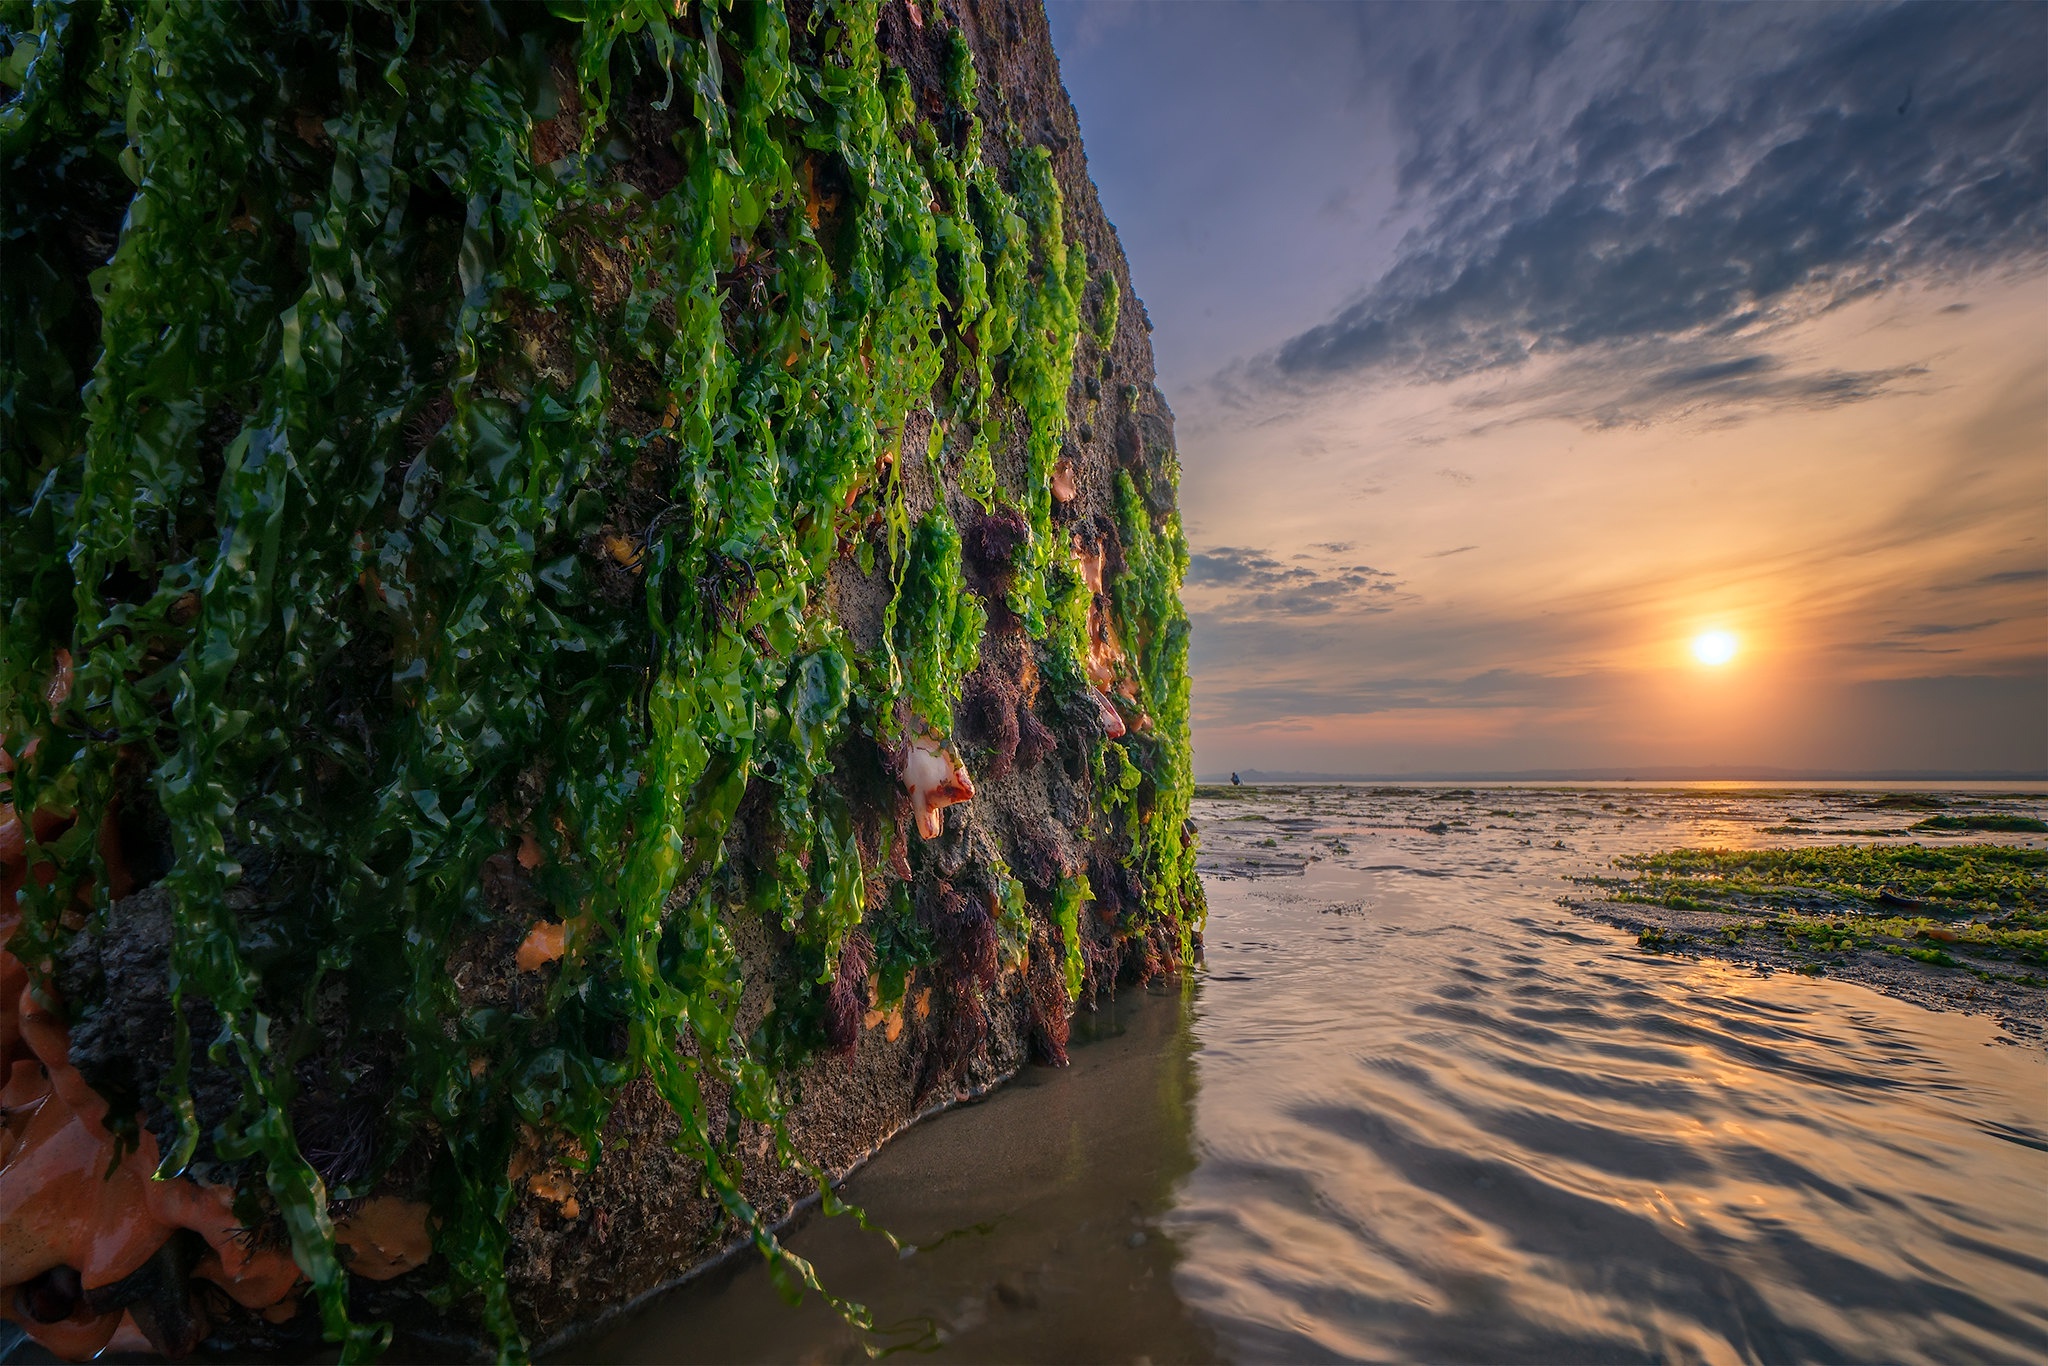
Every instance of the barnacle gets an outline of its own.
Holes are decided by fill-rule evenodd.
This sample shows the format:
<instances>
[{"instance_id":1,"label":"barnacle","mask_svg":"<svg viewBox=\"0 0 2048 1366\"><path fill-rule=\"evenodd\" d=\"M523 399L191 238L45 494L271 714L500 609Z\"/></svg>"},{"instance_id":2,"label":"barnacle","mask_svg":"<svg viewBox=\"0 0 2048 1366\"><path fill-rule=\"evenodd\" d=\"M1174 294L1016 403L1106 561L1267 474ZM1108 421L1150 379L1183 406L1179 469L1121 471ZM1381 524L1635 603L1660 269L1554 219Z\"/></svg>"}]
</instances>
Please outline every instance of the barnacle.
<instances>
[{"instance_id":1,"label":"barnacle","mask_svg":"<svg viewBox=\"0 0 2048 1366\"><path fill-rule=\"evenodd\" d=\"M921 837L928 840L936 837L943 831L943 808L973 799L975 792L970 775L955 750L928 734L922 733L904 739L892 754L892 763L900 782L911 801L914 818Z\"/></svg>"}]
</instances>

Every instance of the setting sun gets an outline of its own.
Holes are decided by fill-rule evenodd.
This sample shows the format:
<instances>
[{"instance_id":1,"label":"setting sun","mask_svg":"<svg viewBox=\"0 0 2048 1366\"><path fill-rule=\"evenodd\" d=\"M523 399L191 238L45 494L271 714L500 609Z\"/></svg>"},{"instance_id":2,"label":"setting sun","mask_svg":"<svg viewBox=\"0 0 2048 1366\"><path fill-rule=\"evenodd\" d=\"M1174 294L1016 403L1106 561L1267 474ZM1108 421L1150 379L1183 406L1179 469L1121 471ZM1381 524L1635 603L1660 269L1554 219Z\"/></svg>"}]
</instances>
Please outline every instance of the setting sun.
<instances>
[{"instance_id":1,"label":"setting sun","mask_svg":"<svg viewBox=\"0 0 2048 1366\"><path fill-rule=\"evenodd\" d=\"M1724 630L1713 630L1701 634L1692 641L1692 653L1700 663L1710 666L1721 666L1731 661L1737 652L1738 642L1734 634Z\"/></svg>"}]
</instances>

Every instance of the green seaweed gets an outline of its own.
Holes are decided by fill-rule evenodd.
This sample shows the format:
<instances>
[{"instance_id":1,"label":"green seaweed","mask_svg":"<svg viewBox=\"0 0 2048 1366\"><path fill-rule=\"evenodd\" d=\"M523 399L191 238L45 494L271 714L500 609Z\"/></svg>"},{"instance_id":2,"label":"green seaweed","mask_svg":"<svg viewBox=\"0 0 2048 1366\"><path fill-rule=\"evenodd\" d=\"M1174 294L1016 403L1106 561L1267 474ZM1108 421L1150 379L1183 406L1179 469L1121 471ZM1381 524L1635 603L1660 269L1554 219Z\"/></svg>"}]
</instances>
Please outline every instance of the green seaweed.
<instances>
[{"instance_id":1,"label":"green seaweed","mask_svg":"<svg viewBox=\"0 0 2048 1366\"><path fill-rule=\"evenodd\" d=\"M931 730L942 733L949 731L953 702L959 696L962 680L975 668L986 618L984 609L962 586L960 536L950 519L939 506L919 523L911 539L906 568L891 609L890 635L902 678L902 693L909 705Z\"/></svg>"},{"instance_id":2,"label":"green seaweed","mask_svg":"<svg viewBox=\"0 0 2048 1366\"><path fill-rule=\"evenodd\" d=\"M1084 952L1082 942L1082 911L1095 895L1086 875L1077 875L1061 880L1054 893L1053 919L1062 934L1063 954L1063 978L1068 1001L1076 1001L1080 998L1085 972Z\"/></svg>"},{"instance_id":3,"label":"green seaweed","mask_svg":"<svg viewBox=\"0 0 2048 1366\"><path fill-rule=\"evenodd\" d=\"M1100 296L1094 332L1095 339L1099 347L1106 349L1113 344L1120 318L1120 290L1115 274L1105 269L1098 276Z\"/></svg>"},{"instance_id":4,"label":"green seaweed","mask_svg":"<svg viewBox=\"0 0 2048 1366\"><path fill-rule=\"evenodd\" d=\"M1841 845L1759 850L1684 849L1618 858L1615 866L1640 875L1625 884L1638 895L1688 895L1725 904L1739 897L1782 900L1805 891L1871 907L1904 898L1925 901L1944 914L1996 913L2001 910L2048 914L2048 850L1996 845L1974 845L1889 847Z\"/></svg>"},{"instance_id":5,"label":"green seaweed","mask_svg":"<svg viewBox=\"0 0 2048 1366\"><path fill-rule=\"evenodd\" d=\"M1911 829L1945 833L1985 832L1990 833L2048 833L2048 821L2022 815L1991 813L1971 813L1960 815L1940 815L1917 821Z\"/></svg>"},{"instance_id":6,"label":"green seaweed","mask_svg":"<svg viewBox=\"0 0 2048 1366\"><path fill-rule=\"evenodd\" d=\"M1615 859L1616 866L1635 876L1587 879L1612 901L1745 917L1727 932L1739 936L1767 930L1782 935L1788 948L1825 955L1875 947L1926 963L1957 965L1940 944L1956 944L1980 955L2037 965L2048 964L2048 850L1992 845L1954 845L1936 848L1841 845L1772 850L1684 849ZM1761 911L1773 915L1770 921L1749 920Z\"/></svg>"},{"instance_id":7,"label":"green seaweed","mask_svg":"<svg viewBox=\"0 0 2048 1366\"><path fill-rule=\"evenodd\" d=\"M1194 790L1190 741L1189 624L1178 594L1190 558L1177 511L1157 521L1127 471L1118 473L1118 506L1125 570L1112 587L1120 633L1135 657L1139 704L1152 722L1150 732L1133 737L1130 747L1150 784L1151 800L1135 833L1134 866L1146 883L1151 914L1179 925L1183 959L1193 956L1193 935L1202 929L1207 909L1196 867L1196 845L1190 815Z\"/></svg>"}]
</instances>

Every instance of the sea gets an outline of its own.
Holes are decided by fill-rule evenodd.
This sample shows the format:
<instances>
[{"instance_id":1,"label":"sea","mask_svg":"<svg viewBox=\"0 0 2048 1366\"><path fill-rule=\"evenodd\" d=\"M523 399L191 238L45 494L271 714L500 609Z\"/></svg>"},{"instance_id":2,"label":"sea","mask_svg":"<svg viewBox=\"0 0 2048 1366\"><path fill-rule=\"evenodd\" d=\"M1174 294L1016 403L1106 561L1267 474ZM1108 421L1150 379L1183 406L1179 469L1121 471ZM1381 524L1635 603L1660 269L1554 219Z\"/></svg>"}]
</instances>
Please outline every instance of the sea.
<instances>
[{"instance_id":1,"label":"sea","mask_svg":"<svg viewBox=\"0 0 2048 1366\"><path fill-rule=\"evenodd\" d=\"M908 1130L847 1181L844 1193L904 1242L901 1251L843 1219L805 1218L789 1236L834 1291L869 1306L877 1331L860 1333L816 1299L785 1305L755 1258L733 1258L570 1347L564 1361L859 1362L881 1355L942 1361L1905 1362L2048 1361L2048 1049L1992 1012L1932 1010L1854 983L1662 953L1566 904L1618 855L1667 848L1951 840L1911 828L1925 814L1872 803L1898 785L1610 784L1564 786L1314 785L1236 790L1196 800L1210 913L1202 965L1078 1013L1069 1068L1030 1067L1002 1089ZM1971 809L2048 816L2048 790L1956 785L1919 789Z\"/></svg>"}]
</instances>

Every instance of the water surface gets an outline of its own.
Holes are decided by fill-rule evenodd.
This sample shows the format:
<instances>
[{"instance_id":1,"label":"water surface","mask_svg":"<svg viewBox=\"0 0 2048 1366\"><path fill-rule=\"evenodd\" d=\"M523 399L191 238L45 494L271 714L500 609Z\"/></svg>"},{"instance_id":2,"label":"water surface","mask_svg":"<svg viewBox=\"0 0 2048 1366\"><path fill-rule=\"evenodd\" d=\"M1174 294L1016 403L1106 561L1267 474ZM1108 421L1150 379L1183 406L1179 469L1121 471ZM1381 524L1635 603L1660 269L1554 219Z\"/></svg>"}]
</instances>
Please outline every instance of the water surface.
<instances>
[{"instance_id":1,"label":"water surface","mask_svg":"<svg viewBox=\"0 0 2048 1366\"><path fill-rule=\"evenodd\" d=\"M840 1221L815 1220L792 1239L832 1284L946 1360L1970 1361L2048 1358L2048 1058L1986 1017L1931 1012L1854 985L1644 954L1629 937L1557 905L1571 875L1599 871L1613 854L1684 844L1782 844L1907 825L1926 813L1869 806L1869 793L1323 788L1197 803L1212 872L1207 969L1186 986L1126 995L1083 1025L1071 1070L1033 1069L996 1096L906 1133L849 1183L848 1194L921 1250L905 1258ZM818 1304L785 1310L757 1266L742 1262L673 1293L581 1350L607 1360L865 1360L854 1336ZM2041 814L2037 797L1991 802L1994 809Z\"/></svg>"}]
</instances>

